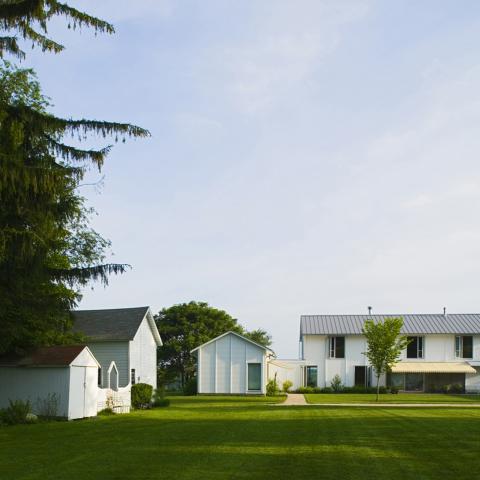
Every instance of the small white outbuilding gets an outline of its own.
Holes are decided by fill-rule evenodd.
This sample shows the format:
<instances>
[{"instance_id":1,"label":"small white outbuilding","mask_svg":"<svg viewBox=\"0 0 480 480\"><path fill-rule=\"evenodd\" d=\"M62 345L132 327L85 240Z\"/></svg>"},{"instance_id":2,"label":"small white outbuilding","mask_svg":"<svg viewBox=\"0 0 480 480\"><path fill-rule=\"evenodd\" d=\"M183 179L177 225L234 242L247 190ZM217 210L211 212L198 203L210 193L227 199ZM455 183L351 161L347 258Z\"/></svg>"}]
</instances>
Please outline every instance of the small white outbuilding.
<instances>
[{"instance_id":1,"label":"small white outbuilding","mask_svg":"<svg viewBox=\"0 0 480 480\"><path fill-rule=\"evenodd\" d=\"M267 359L274 355L271 350L236 333L229 331L203 344L191 351L197 358L197 393L202 394L265 394L267 379Z\"/></svg>"},{"instance_id":2,"label":"small white outbuilding","mask_svg":"<svg viewBox=\"0 0 480 480\"><path fill-rule=\"evenodd\" d=\"M44 409L56 407L55 415L68 418L69 420L97 415L98 381L99 364L87 346L81 345L57 346L41 348L24 357L13 357L0 359L0 408L8 407L9 400L28 400L31 404L33 413L42 414Z\"/></svg>"}]
</instances>

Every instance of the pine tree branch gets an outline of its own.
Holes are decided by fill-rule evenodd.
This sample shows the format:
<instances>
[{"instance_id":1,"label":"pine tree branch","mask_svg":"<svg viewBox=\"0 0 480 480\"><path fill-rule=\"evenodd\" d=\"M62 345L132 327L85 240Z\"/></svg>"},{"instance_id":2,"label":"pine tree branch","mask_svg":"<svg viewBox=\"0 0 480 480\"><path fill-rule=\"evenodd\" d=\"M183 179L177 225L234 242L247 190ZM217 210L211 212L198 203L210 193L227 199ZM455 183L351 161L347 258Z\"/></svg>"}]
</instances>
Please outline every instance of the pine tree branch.
<instances>
[{"instance_id":1,"label":"pine tree branch","mask_svg":"<svg viewBox=\"0 0 480 480\"><path fill-rule=\"evenodd\" d=\"M79 162L89 160L96 164L99 170L100 170L103 165L105 158L111 150L112 144L99 150L85 150L66 145L59 142L48 136L46 136L48 144L55 154L61 157L65 160L69 160Z\"/></svg>"},{"instance_id":2,"label":"pine tree branch","mask_svg":"<svg viewBox=\"0 0 480 480\"><path fill-rule=\"evenodd\" d=\"M127 264L105 264L95 266L79 268L63 269L51 269L50 272L54 278L55 278L59 281L64 281L71 285L79 284L84 285L90 281L100 281L103 285L108 285L108 276L112 274L122 274L132 267Z\"/></svg>"},{"instance_id":3,"label":"pine tree branch","mask_svg":"<svg viewBox=\"0 0 480 480\"><path fill-rule=\"evenodd\" d=\"M24 38L31 40L42 48L42 51L53 51L54 53L58 53L63 50L64 50L64 46L52 40L45 36L40 34L33 29L25 22L21 22L19 26L20 29Z\"/></svg>"},{"instance_id":4,"label":"pine tree branch","mask_svg":"<svg viewBox=\"0 0 480 480\"><path fill-rule=\"evenodd\" d=\"M115 33L113 25L107 22L79 11L65 4L52 0L46 0L50 7L46 18L56 15L62 15L72 21L74 30L77 26L81 27L85 25L93 28L97 32L112 34Z\"/></svg>"},{"instance_id":5,"label":"pine tree branch","mask_svg":"<svg viewBox=\"0 0 480 480\"><path fill-rule=\"evenodd\" d=\"M42 12L44 9L43 4L43 0L12 0L8 1L3 0L0 4L0 18L3 22L6 28L9 28L15 25L17 20L24 19L31 19L33 18L38 19L42 16Z\"/></svg>"},{"instance_id":6,"label":"pine tree branch","mask_svg":"<svg viewBox=\"0 0 480 480\"><path fill-rule=\"evenodd\" d=\"M20 59L25 59L25 53L19 48L16 37L0 37L0 58L3 58L5 51L16 57Z\"/></svg>"}]
</instances>

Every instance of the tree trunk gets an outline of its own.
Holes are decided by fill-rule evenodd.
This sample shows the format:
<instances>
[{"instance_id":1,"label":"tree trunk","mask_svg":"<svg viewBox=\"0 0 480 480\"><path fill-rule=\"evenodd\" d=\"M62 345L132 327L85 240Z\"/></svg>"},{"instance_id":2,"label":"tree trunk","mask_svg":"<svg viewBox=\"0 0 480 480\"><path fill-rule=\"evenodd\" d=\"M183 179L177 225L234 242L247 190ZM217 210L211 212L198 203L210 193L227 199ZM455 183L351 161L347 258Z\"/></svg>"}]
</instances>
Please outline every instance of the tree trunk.
<instances>
[{"instance_id":1,"label":"tree trunk","mask_svg":"<svg viewBox=\"0 0 480 480\"><path fill-rule=\"evenodd\" d=\"M377 381L376 396L376 400L378 403L379 399L379 383L380 375L377 375Z\"/></svg>"}]
</instances>

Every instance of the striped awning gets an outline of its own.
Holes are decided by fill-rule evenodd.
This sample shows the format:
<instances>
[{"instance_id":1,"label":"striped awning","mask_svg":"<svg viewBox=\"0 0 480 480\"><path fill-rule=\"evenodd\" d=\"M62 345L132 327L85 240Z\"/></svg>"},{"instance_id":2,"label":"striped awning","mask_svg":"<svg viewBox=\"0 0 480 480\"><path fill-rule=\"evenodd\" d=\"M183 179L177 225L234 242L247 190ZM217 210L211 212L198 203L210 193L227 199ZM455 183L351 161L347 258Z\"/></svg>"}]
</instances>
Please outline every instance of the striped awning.
<instances>
[{"instance_id":1,"label":"striped awning","mask_svg":"<svg viewBox=\"0 0 480 480\"><path fill-rule=\"evenodd\" d=\"M476 373L476 370L466 362L400 362L392 367L392 373Z\"/></svg>"}]
</instances>

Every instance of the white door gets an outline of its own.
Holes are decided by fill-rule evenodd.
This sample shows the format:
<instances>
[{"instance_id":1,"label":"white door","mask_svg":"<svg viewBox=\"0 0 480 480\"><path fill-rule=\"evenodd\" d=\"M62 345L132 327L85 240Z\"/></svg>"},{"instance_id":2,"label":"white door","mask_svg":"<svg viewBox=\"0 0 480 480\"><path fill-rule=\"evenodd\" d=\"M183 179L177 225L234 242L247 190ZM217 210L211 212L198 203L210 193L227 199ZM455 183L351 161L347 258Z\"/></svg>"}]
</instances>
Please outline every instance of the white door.
<instances>
[{"instance_id":1,"label":"white door","mask_svg":"<svg viewBox=\"0 0 480 480\"><path fill-rule=\"evenodd\" d=\"M70 378L69 401L69 410L68 419L84 418L85 404L85 373L86 367L70 366Z\"/></svg>"},{"instance_id":2,"label":"white door","mask_svg":"<svg viewBox=\"0 0 480 480\"><path fill-rule=\"evenodd\" d=\"M98 387L98 368L94 367L84 367L85 375L85 391L84 416L86 417L97 416Z\"/></svg>"}]
</instances>

